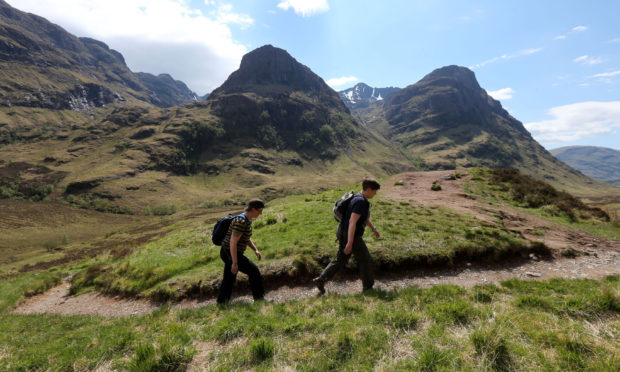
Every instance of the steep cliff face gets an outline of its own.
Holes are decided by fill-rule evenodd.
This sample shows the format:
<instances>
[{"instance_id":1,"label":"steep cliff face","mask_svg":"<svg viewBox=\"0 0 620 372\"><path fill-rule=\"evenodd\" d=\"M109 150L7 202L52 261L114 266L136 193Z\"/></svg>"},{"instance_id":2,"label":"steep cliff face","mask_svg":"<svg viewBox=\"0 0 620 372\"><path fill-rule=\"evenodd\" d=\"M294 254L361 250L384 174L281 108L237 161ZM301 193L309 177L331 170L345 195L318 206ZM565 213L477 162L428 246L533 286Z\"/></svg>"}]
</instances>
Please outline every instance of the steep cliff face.
<instances>
[{"instance_id":1,"label":"steep cliff face","mask_svg":"<svg viewBox=\"0 0 620 372\"><path fill-rule=\"evenodd\" d=\"M0 106L15 106L38 107L53 109L89 110L93 108L115 103L134 103L141 102L164 107L193 102L196 96L183 84L164 77L152 77L135 74L127 67L121 54L109 48L105 43L89 38L79 38L41 17L20 11L0 0Z\"/></svg>"},{"instance_id":2,"label":"steep cliff face","mask_svg":"<svg viewBox=\"0 0 620 372\"><path fill-rule=\"evenodd\" d=\"M212 92L206 102L212 114L220 118L226 132L264 147L285 149L291 149L328 158L334 158L350 140L365 135L338 96L324 81L307 67L298 62L284 50L267 45L250 52L244 56L239 68L218 88Z\"/></svg>"}]
</instances>

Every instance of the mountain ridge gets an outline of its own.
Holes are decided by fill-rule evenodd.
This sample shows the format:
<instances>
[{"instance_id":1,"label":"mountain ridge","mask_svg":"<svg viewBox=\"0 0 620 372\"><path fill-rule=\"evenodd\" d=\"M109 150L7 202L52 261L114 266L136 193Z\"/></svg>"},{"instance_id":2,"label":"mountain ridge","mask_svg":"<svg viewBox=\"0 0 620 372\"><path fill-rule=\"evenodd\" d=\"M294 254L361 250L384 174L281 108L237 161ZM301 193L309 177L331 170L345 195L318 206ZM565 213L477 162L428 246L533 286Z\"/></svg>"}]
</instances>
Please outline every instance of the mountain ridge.
<instances>
[{"instance_id":1,"label":"mountain ridge","mask_svg":"<svg viewBox=\"0 0 620 372\"><path fill-rule=\"evenodd\" d=\"M87 111L110 104L135 104L141 102L162 107L166 107L194 101L196 96L185 84L178 82L170 85L166 78L135 74L128 68L122 55L102 42L91 38L74 36L59 26L39 16L21 11L0 0L0 66L3 72L0 81L0 105L48 108L58 110L65 109Z\"/></svg>"}]
</instances>

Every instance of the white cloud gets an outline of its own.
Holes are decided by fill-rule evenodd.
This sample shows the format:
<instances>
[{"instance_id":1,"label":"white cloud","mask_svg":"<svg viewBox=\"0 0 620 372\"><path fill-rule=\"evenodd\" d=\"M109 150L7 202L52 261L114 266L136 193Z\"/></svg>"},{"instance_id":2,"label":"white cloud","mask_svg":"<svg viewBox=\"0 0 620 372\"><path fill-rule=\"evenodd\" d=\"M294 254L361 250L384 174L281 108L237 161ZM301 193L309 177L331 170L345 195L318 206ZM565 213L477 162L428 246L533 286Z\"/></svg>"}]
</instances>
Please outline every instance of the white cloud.
<instances>
[{"instance_id":1,"label":"white cloud","mask_svg":"<svg viewBox=\"0 0 620 372\"><path fill-rule=\"evenodd\" d=\"M571 31L572 32L576 32L574 33L581 32L588 30L588 27L586 26L578 26L574 27Z\"/></svg>"},{"instance_id":2,"label":"white cloud","mask_svg":"<svg viewBox=\"0 0 620 372\"><path fill-rule=\"evenodd\" d=\"M615 38L608 41L610 43L616 43L620 42L620 37L616 38Z\"/></svg>"},{"instance_id":3,"label":"white cloud","mask_svg":"<svg viewBox=\"0 0 620 372\"><path fill-rule=\"evenodd\" d=\"M563 142L574 141L586 137L611 133L620 126L620 101L612 102L584 102L551 108L548 112L554 118L549 120L527 123L525 126L539 142Z\"/></svg>"},{"instance_id":4,"label":"white cloud","mask_svg":"<svg viewBox=\"0 0 620 372\"><path fill-rule=\"evenodd\" d=\"M515 91L511 88L505 88L497 90L486 92L496 100L508 100L512 98Z\"/></svg>"},{"instance_id":5,"label":"white cloud","mask_svg":"<svg viewBox=\"0 0 620 372\"><path fill-rule=\"evenodd\" d=\"M325 12L329 10L329 6L326 0L284 0L277 4L277 7L285 11L286 11L290 8L292 8L296 14L304 17L308 17L320 13Z\"/></svg>"},{"instance_id":6,"label":"white cloud","mask_svg":"<svg viewBox=\"0 0 620 372\"><path fill-rule=\"evenodd\" d=\"M334 88L335 87L340 87L346 84L348 84L359 81L358 77L353 76L349 76L347 77L333 78L328 80L327 83L330 87Z\"/></svg>"},{"instance_id":7,"label":"white cloud","mask_svg":"<svg viewBox=\"0 0 620 372\"><path fill-rule=\"evenodd\" d=\"M603 62L603 59L599 57L598 58L590 57L587 55L583 55L572 60L575 62L590 65L599 64Z\"/></svg>"},{"instance_id":8,"label":"white cloud","mask_svg":"<svg viewBox=\"0 0 620 372\"><path fill-rule=\"evenodd\" d=\"M587 55L583 55L583 56L575 58L573 61L576 62L582 62L586 60L587 60L588 56Z\"/></svg>"},{"instance_id":9,"label":"white cloud","mask_svg":"<svg viewBox=\"0 0 620 372\"><path fill-rule=\"evenodd\" d=\"M543 50L543 48L529 48L531 49L526 49L510 54L505 54L501 56L492 58L472 66L470 66L470 69L474 69L502 60L508 60L520 57L537 53Z\"/></svg>"},{"instance_id":10,"label":"white cloud","mask_svg":"<svg viewBox=\"0 0 620 372\"><path fill-rule=\"evenodd\" d=\"M232 71L238 68L241 57L247 52L246 47L234 40L229 27L233 24L246 28L253 24L253 19L246 15L234 13L231 6L223 6L216 8L213 1L206 0L205 4L214 8L209 14L204 14L199 10L191 8L188 0L109 0L103 1L81 0L9 0L10 4L18 9L42 16L66 29L77 36L88 36L102 41L123 54L128 65L133 71L149 72L154 74L169 73L176 79L184 82L193 90L200 94L208 92L220 85Z\"/></svg>"},{"instance_id":11,"label":"white cloud","mask_svg":"<svg viewBox=\"0 0 620 372\"><path fill-rule=\"evenodd\" d=\"M620 75L620 70L618 71L609 72L605 73L601 73L590 76L592 78L604 78L616 76Z\"/></svg>"},{"instance_id":12,"label":"white cloud","mask_svg":"<svg viewBox=\"0 0 620 372\"><path fill-rule=\"evenodd\" d=\"M588 27L586 26L575 26L577 27L573 27L568 33L570 34L579 33L588 30ZM567 38L567 35L563 34L555 37L554 40L562 40Z\"/></svg>"}]
</instances>

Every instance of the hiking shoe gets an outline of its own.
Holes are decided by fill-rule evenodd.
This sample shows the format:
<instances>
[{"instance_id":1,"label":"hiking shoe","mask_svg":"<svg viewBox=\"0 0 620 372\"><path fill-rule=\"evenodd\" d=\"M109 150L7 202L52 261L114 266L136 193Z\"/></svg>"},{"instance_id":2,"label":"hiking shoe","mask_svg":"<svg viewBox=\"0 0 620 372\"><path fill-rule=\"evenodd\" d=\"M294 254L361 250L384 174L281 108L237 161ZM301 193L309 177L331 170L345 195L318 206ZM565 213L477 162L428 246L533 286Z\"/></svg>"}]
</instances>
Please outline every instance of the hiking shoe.
<instances>
[{"instance_id":1,"label":"hiking shoe","mask_svg":"<svg viewBox=\"0 0 620 372\"><path fill-rule=\"evenodd\" d=\"M313 284L315 285L318 290L320 295L321 295L325 294L324 281L319 277L312 279Z\"/></svg>"},{"instance_id":2,"label":"hiking shoe","mask_svg":"<svg viewBox=\"0 0 620 372\"><path fill-rule=\"evenodd\" d=\"M365 287L364 289L363 287L362 293L367 293L373 290L373 287Z\"/></svg>"}]
</instances>

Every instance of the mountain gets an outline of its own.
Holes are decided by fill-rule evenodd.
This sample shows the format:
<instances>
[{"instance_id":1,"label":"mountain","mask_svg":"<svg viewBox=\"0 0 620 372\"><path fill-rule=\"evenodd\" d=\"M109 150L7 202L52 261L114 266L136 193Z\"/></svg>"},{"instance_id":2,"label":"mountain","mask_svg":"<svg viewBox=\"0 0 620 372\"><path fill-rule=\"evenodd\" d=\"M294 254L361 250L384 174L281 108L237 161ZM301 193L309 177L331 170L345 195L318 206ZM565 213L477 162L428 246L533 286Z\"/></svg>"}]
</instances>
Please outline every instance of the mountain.
<instances>
[{"instance_id":1,"label":"mountain","mask_svg":"<svg viewBox=\"0 0 620 372\"><path fill-rule=\"evenodd\" d=\"M400 88L391 87L383 88L374 88L362 83L358 83L354 87L338 92L339 95L345 104L351 109L363 108L374 102L381 101L388 97L392 93L399 90Z\"/></svg>"},{"instance_id":2,"label":"mountain","mask_svg":"<svg viewBox=\"0 0 620 372\"><path fill-rule=\"evenodd\" d=\"M384 174L412 166L407 159L390 148L389 142L370 132L351 116L350 112L336 93L321 78L282 49L266 45L249 52L243 57L239 69L232 73L226 81L209 95L206 101L188 105L187 110L196 117L208 114L210 119L199 125L201 133L193 137L187 135L187 123L180 123L177 127L169 126L166 132L178 134L183 140L186 155L198 169L213 169L213 165L205 165L224 153L235 157L241 150L230 147L234 143L246 148L254 148L271 153L270 157L277 163L300 166L304 163L331 163L343 158L358 165L367 172ZM282 159L281 155L287 152L292 153L292 158Z\"/></svg>"},{"instance_id":3,"label":"mountain","mask_svg":"<svg viewBox=\"0 0 620 372\"><path fill-rule=\"evenodd\" d=\"M224 136L231 140L242 137L248 145L269 148L294 150L310 157L335 158L346 143L361 138L369 138L350 115L349 111L333 89L307 67L298 62L285 51L267 44L247 54L242 59L239 69L231 74L225 82L211 93L206 101L211 113L221 119Z\"/></svg>"},{"instance_id":4,"label":"mountain","mask_svg":"<svg viewBox=\"0 0 620 372\"><path fill-rule=\"evenodd\" d=\"M101 42L90 38L79 38L41 17L20 11L0 0L0 106L19 106L66 110L90 111L94 108L114 103L131 104L149 104L164 107L193 102L197 96L182 83L174 80L167 75L154 76L149 74L135 74L128 68L122 55Z\"/></svg>"},{"instance_id":5,"label":"mountain","mask_svg":"<svg viewBox=\"0 0 620 372\"><path fill-rule=\"evenodd\" d=\"M467 68L456 66L446 66L433 71L416 83L392 93L381 103L370 108L352 111L366 124L400 146L421 165L429 169L447 169L476 166L514 168L535 176L558 182L568 178L579 179L581 183L592 182L578 172L560 162L535 141L525 127L481 88L473 72Z\"/></svg>"},{"instance_id":6,"label":"mountain","mask_svg":"<svg viewBox=\"0 0 620 372\"><path fill-rule=\"evenodd\" d=\"M252 197L271 198L291 193L312 192L330 187L357 182L367 175L378 177L414 169L412 163L388 141L356 120L335 91L307 67L297 61L284 50L267 45L245 54L238 69L203 101L167 108L130 104L96 110L97 114L89 120L71 117L81 115L73 111L44 110L47 115L37 120L37 113L16 108L0 108L0 187L3 194L36 200L46 197L63 199L72 204L109 211L144 210L154 205L194 205L198 203L213 205L232 205ZM19 128L4 128L2 122L6 120L27 120L37 122L32 131L25 133ZM20 175L18 180L7 175Z\"/></svg>"},{"instance_id":7,"label":"mountain","mask_svg":"<svg viewBox=\"0 0 620 372\"><path fill-rule=\"evenodd\" d=\"M620 151L609 148L590 146L569 146L550 150L550 153L567 164L588 176L620 187Z\"/></svg>"}]
</instances>

